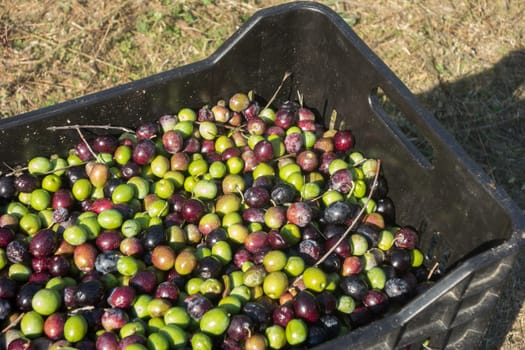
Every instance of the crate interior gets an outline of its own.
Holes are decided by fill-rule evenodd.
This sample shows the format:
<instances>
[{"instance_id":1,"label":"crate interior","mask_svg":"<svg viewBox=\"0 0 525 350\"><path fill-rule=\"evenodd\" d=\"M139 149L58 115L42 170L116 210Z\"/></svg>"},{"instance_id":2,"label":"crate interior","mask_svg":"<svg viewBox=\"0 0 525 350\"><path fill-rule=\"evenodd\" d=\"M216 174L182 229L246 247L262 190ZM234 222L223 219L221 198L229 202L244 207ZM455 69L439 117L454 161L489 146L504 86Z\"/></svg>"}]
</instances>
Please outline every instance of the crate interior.
<instances>
[{"instance_id":1,"label":"crate interior","mask_svg":"<svg viewBox=\"0 0 525 350\"><path fill-rule=\"evenodd\" d=\"M392 101L399 103L416 126L424 125L418 113L418 106L411 104L412 97L401 98L404 88L397 79L339 18L319 12L313 8L304 7L289 11L279 11L252 19L215 54L204 61L178 68L138 81L27 114L0 121L0 148L2 152L2 171L7 171L7 167L22 164L35 155L65 153L78 139L76 132L53 132L45 129L50 126L72 124L108 124L133 127L145 120L153 120L166 113L176 113L182 106L196 108L229 96L235 92L253 90L260 96L270 97L280 83L285 72L292 72L292 77L286 81L277 99L277 103L296 96L298 90L303 95L305 104L316 109L321 119L326 123L333 110L337 111L339 125L342 121L357 137L356 149L368 156L381 158L384 173L389 183L390 195L396 204L398 224L412 224L420 230L422 249L445 269L474 253L495 245L509 238L512 233L512 223L505 210L483 183L484 179L447 146L448 136L443 136L441 129L433 130L423 127L422 133L432 148L432 159L428 160L402 135L377 102L376 92L378 88L388 94L393 92Z\"/></svg>"}]
</instances>

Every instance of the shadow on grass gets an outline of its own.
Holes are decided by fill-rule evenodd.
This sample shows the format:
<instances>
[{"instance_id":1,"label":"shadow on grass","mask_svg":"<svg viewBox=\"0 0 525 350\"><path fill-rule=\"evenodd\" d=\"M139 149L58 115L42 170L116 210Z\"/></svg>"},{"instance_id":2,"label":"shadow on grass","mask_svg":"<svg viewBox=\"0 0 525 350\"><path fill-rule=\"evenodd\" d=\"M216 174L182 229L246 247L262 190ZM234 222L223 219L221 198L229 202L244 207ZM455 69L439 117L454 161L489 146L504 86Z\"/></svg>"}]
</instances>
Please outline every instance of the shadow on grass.
<instances>
[{"instance_id":1,"label":"shadow on grass","mask_svg":"<svg viewBox=\"0 0 525 350\"><path fill-rule=\"evenodd\" d=\"M490 69L452 83L442 83L431 90L418 95L418 98L455 137L467 152L514 200L521 208L525 209L525 68L525 49L512 52L501 60Z\"/></svg>"},{"instance_id":2,"label":"shadow on grass","mask_svg":"<svg viewBox=\"0 0 525 350\"><path fill-rule=\"evenodd\" d=\"M488 70L452 83L444 82L431 90L418 95L419 100L455 137L467 152L489 175L496 183L500 185L521 208L525 210L525 48L511 53ZM503 289L498 306L493 312L491 323L482 343L481 349L511 348L522 347L525 337L523 330L512 330L513 323L520 318L525 319L525 315L519 313L525 298L525 257L523 252L516 261L507 284Z\"/></svg>"}]
</instances>

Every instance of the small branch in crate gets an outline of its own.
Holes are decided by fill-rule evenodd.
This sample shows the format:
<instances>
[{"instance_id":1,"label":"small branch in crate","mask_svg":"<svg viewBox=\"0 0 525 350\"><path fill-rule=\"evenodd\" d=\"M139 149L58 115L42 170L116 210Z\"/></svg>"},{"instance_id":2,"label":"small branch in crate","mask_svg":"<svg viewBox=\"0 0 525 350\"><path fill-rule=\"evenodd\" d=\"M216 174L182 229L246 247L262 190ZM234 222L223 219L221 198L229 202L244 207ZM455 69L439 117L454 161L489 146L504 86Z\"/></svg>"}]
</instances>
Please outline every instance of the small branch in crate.
<instances>
[{"instance_id":1,"label":"small branch in crate","mask_svg":"<svg viewBox=\"0 0 525 350\"><path fill-rule=\"evenodd\" d=\"M21 167L13 168L8 165L4 163L5 166L12 170L11 172L4 174L4 176L12 176L19 175L23 172L29 169L27 168L29 167ZM47 172L40 173L40 175L45 175L52 174L58 171L67 170L67 169L81 165L85 165L87 163L85 162L81 162L77 164L74 164L63 167L53 169Z\"/></svg>"},{"instance_id":2,"label":"small branch in crate","mask_svg":"<svg viewBox=\"0 0 525 350\"><path fill-rule=\"evenodd\" d=\"M222 296L223 298L229 296L232 288L229 275L224 275L223 274L222 279L224 285L224 289L222 293Z\"/></svg>"},{"instance_id":3,"label":"small branch in crate","mask_svg":"<svg viewBox=\"0 0 525 350\"><path fill-rule=\"evenodd\" d=\"M4 174L4 176L12 176L21 174L24 171L28 169L28 167L12 167L6 163L4 162L3 161L4 166L8 168L11 172Z\"/></svg>"},{"instance_id":4,"label":"small branch in crate","mask_svg":"<svg viewBox=\"0 0 525 350\"><path fill-rule=\"evenodd\" d=\"M299 92L301 91L297 90L298 100L298 102L301 108L303 108L304 99L304 95Z\"/></svg>"},{"instance_id":5,"label":"small branch in crate","mask_svg":"<svg viewBox=\"0 0 525 350\"><path fill-rule=\"evenodd\" d=\"M313 265L318 266L327 259L347 237L354 229L366 211L366 209L376 189L381 163L379 159L377 161L377 167L371 188L365 202L359 212L355 216L352 220L352 222L350 225L333 246ZM302 275L300 275L292 282L292 286L296 287L299 281L302 280Z\"/></svg>"},{"instance_id":6,"label":"small branch in crate","mask_svg":"<svg viewBox=\"0 0 525 350\"><path fill-rule=\"evenodd\" d=\"M96 159L98 159L98 157L97 155L91 147L89 143L85 138L80 129L81 128L77 128L79 127L75 128L75 129L79 135L79 136L81 139L85 144L89 151L93 156Z\"/></svg>"},{"instance_id":7,"label":"small branch in crate","mask_svg":"<svg viewBox=\"0 0 525 350\"><path fill-rule=\"evenodd\" d=\"M84 311L89 311L94 309L95 307L91 305L86 306L77 308L76 308L68 312L69 315L73 315Z\"/></svg>"},{"instance_id":8,"label":"small branch in crate","mask_svg":"<svg viewBox=\"0 0 525 350\"><path fill-rule=\"evenodd\" d=\"M47 128L47 130L54 131L60 130L83 129L97 129L112 130L116 130L131 133L135 133L135 131L131 129L123 127L118 126L106 125L82 125L76 124L78 125L53 126L51 126Z\"/></svg>"},{"instance_id":9,"label":"small branch in crate","mask_svg":"<svg viewBox=\"0 0 525 350\"><path fill-rule=\"evenodd\" d=\"M327 259L329 255L333 253L339 245L349 234L355 227L366 211L366 209L374 193L377 186L377 183L380 170L380 160L378 160L377 167L372 186L365 202L360 210L357 214L353 219L351 224L338 240L315 264L315 266L320 265L323 261Z\"/></svg>"},{"instance_id":10,"label":"small branch in crate","mask_svg":"<svg viewBox=\"0 0 525 350\"><path fill-rule=\"evenodd\" d=\"M242 130L245 126L244 124L239 126L228 125L223 123L220 123L215 121L214 124L218 127L230 130ZM203 122L197 121L193 122L198 125L199 125Z\"/></svg>"},{"instance_id":11,"label":"small branch in crate","mask_svg":"<svg viewBox=\"0 0 525 350\"><path fill-rule=\"evenodd\" d=\"M275 158L274 161L278 161L277 162L281 160L291 158L295 158L296 156L296 154L294 153L291 153Z\"/></svg>"},{"instance_id":12,"label":"small branch in crate","mask_svg":"<svg viewBox=\"0 0 525 350\"><path fill-rule=\"evenodd\" d=\"M336 110L334 109L330 115L329 124L328 130L324 131L323 137L333 137L337 131L335 127L337 121L337 117L338 115ZM343 129L344 125L344 121L341 121L339 128L339 129Z\"/></svg>"},{"instance_id":13,"label":"small branch in crate","mask_svg":"<svg viewBox=\"0 0 525 350\"><path fill-rule=\"evenodd\" d=\"M282 88L284 84L284 82L293 74L290 72L286 72L284 75L282 80L280 84L268 102L263 109L269 108L277 96L279 92Z\"/></svg>"},{"instance_id":14,"label":"small branch in crate","mask_svg":"<svg viewBox=\"0 0 525 350\"><path fill-rule=\"evenodd\" d=\"M329 130L335 130L335 125L337 118L337 112L334 108L330 117L329 126Z\"/></svg>"},{"instance_id":15,"label":"small branch in crate","mask_svg":"<svg viewBox=\"0 0 525 350\"><path fill-rule=\"evenodd\" d=\"M25 314L26 313L22 313L19 315L12 321L3 329L2 329L1 333L3 334L5 333L12 328L16 327L21 320Z\"/></svg>"},{"instance_id":16,"label":"small branch in crate","mask_svg":"<svg viewBox=\"0 0 525 350\"><path fill-rule=\"evenodd\" d=\"M113 130L117 130L130 133L134 133L134 130L123 127L117 127L109 125L81 125L77 124L75 125L55 126L51 126L46 129L51 131L62 130L69 130L73 129L77 131L81 139L86 145L89 151L97 161L99 158L91 147L89 143L85 138L81 130L82 129L96 129Z\"/></svg>"},{"instance_id":17,"label":"small branch in crate","mask_svg":"<svg viewBox=\"0 0 525 350\"><path fill-rule=\"evenodd\" d=\"M427 276L427 280L430 280L436 271L439 267L439 262L436 262L433 266L429 272Z\"/></svg>"}]
</instances>

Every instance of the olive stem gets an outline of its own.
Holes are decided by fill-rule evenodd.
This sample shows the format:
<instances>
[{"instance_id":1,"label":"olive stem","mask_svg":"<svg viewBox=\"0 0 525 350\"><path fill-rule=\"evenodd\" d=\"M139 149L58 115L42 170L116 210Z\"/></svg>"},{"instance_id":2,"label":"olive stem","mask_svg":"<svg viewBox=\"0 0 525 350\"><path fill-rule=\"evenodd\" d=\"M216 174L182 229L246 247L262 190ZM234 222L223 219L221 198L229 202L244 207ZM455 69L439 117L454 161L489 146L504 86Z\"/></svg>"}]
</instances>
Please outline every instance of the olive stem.
<instances>
[{"instance_id":1,"label":"olive stem","mask_svg":"<svg viewBox=\"0 0 525 350\"><path fill-rule=\"evenodd\" d=\"M303 108L304 99L304 95L302 94L301 94L299 90L297 90L298 100L300 107Z\"/></svg>"},{"instance_id":2,"label":"olive stem","mask_svg":"<svg viewBox=\"0 0 525 350\"><path fill-rule=\"evenodd\" d=\"M312 226L321 236L322 237L326 240L327 240L327 237L326 236L317 226L313 225Z\"/></svg>"},{"instance_id":3,"label":"olive stem","mask_svg":"<svg viewBox=\"0 0 525 350\"><path fill-rule=\"evenodd\" d=\"M69 315L73 315L80 312L85 311L93 310L95 307L91 305L87 305L89 306L86 306L74 309L69 312Z\"/></svg>"},{"instance_id":4,"label":"olive stem","mask_svg":"<svg viewBox=\"0 0 525 350\"><path fill-rule=\"evenodd\" d=\"M353 219L351 224L332 247L313 265L317 267L333 253L341 243L355 227L363 215L366 211L366 208L371 198L374 193L377 186L377 182L379 174L380 168L380 160L377 160L377 167L372 185L370 191L364 204L361 209L356 215ZM295 286L297 282L302 279L302 274L293 281L292 285Z\"/></svg>"},{"instance_id":5,"label":"olive stem","mask_svg":"<svg viewBox=\"0 0 525 350\"><path fill-rule=\"evenodd\" d=\"M307 201L314 202L315 202L321 199L322 199L322 195L320 195L318 196L310 199Z\"/></svg>"},{"instance_id":6,"label":"olive stem","mask_svg":"<svg viewBox=\"0 0 525 350\"><path fill-rule=\"evenodd\" d=\"M241 190L238 184L236 187L236 189L239 194L241 198L241 203L245 204L243 203L245 203L245 198L242 191Z\"/></svg>"},{"instance_id":7,"label":"olive stem","mask_svg":"<svg viewBox=\"0 0 525 350\"><path fill-rule=\"evenodd\" d=\"M224 284L224 290L222 294L222 296L223 298L230 295L231 289L231 285L230 280L228 275L223 275L222 277Z\"/></svg>"},{"instance_id":8,"label":"olive stem","mask_svg":"<svg viewBox=\"0 0 525 350\"><path fill-rule=\"evenodd\" d=\"M9 330L14 327L18 324L25 314L26 313L22 313L16 318L8 325L1 331L1 333L5 333Z\"/></svg>"},{"instance_id":9,"label":"olive stem","mask_svg":"<svg viewBox=\"0 0 525 350\"><path fill-rule=\"evenodd\" d=\"M28 167L16 167L14 168L5 163L4 162L4 166L5 166L11 170L11 172L5 174L6 177L16 175L24 171L24 170L28 170Z\"/></svg>"},{"instance_id":10,"label":"olive stem","mask_svg":"<svg viewBox=\"0 0 525 350\"><path fill-rule=\"evenodd\" d=\"M353 181L351 181L351 187L348 194L347 198L348 198L352 195L354 191L356 186L355 187L355 182Z\"/></svg>"},{"instance_id":11,"label":"olive stem","mask_svg":"<svg viewBox=\"0 0 525 350\"><path fill-rule=\"evenodd\" d=\"M378 160L376 172L374 176L374 180L372 186L365 202L361 209L352 221L351 225L347 229L342 235L336 243L315 263L315 267L316 266L320 265L338 246L348 235L355 227L358 222L365 212L369 202L376 189L380 168L380 160Z\"/></svg>"},{"instance_id":12,"label":"olive stem","mask_svg":"<svg viewBox=\"0 0 525 350\"><path fill-rule=\"evenodd\" d=\"M327 131L326 130L325 135L328 135L326 134L333 136L336 132L335 126L337 119L337 112L335 109L331 112L333 113L330 115L329 127ZM344 121L341 121L340 125L339 126L339 130L344 130Z\"/></svg>"},{"instance_id":13,"label":"olive stem","mask_svg":"<svg viewBox=\"0 0 525 350\"><path fill-rule=\"evenodd\" d=\"M276 158L272 160L277 161L278 161L289 158L295 158L296 156L296 154L294 153L290 153Z\"/></svg>"},{"instance_id":14,"label":"olive stem","mask_svg":"<svg viewBox=\"0 0 525 350\"><path fill-rule=\"evenodd\" d=\"M223 123L219 123L215 121L214 122L217 127L220 127L231 130L235 130L239 128L241 126L237 126L229 125ZM199 125L203 122L199 121L195 121L195 124Z\"/></svg>"},{"instance_id":15,"label":"olive stem","mask_svg":"<svg viewBox=\"0 0 525 350\"><path fill-rule=\"evenodd\" d=\"M351 164L354 168L362 164L369 159L365 158L364 158L360 160L352 164Z\"/></svg>"},{"instance_id":16,"label":"olive stem","mask_svg":"<svg viewBox=\"0 0 525 350\"><path fill-rule=\"evenodd\" d=\"M89 143L85 138L80 129L80 127L76 127L75 129L79 135L79 136L81 139L86 145L86 146L91 154L92 154L94 158L98 160L98 156L97 155L94 151L89 144Z\"/></svg>"},{"instance_id":17,"label":"olive stem","mask_svg":"<svg viewBox=\"0 0 525 350\"><path fill-rule=\"evenodd\" d=\"M169 205L167 201L166 201L162 209L159 213L157 217L159 218L161 217L161 213L166 209L167 209Z\"/></svg>"},{"instance_id":18,"label":"olive stem","mask_svg":"<svg viewBox=\"0 0 525 350\"><path fill-rule=\"evenodd\" d=\"M431 270L429 272L427 276L427 280L431 280L430 279L439 266L439 262L436 262L433 266Z\"/></svg>"},{"instance_id":19,"label":"olive stem","mask_svg":"<svg viewBox=\"0 0 525 350\"><path fill-rule=\"evenodd\" d=\"M60 130L81 129L79 128L92 129L97 129L114 130L118 130L130 133L135 133L135 131L131 129L123 127L118 126L106 125L81 125L77 124L75 125L53 126L48 127L47 130L53 131Z\"/></svg>"},{"instance_id":20,"label":"olive stem","mask_svg":"<svg viewBox=\"0 0 525 350\"><path fill-rule=\"evenodd\" d=\"M335 129L335 125L337 118L337 112L334 108L330 117L329 126L329 131Z\"/></svg>"},{"instance_id":21,"label":"olive stem","mask_svg":"<svg viewBox=\"0 0 525 350\"><path fill-rule=\"evenodd\" d=\"M280 84L276 90L273 95L263 109L267 109L273 102L277 96L277 95L282 88L284 84L284 82L293 74L290 72L285 72L285 73L282 80Z\"/></svg>"},{"instance_id":22,"label":"olive stem","mask_svg":"<svg viewBox=\"0 0 525 350\"><path fill-rule=\"evenodd\" d=\"M69 169L70 168L86 164L86 162L81 162L81 163L69 165L64 167L53 169L47 172L44 172L39 175L47 175L52 174L58 171L65 170ZM13 176L23 171L28 170L28 167L24 167L15 169L6 165L7 166L13 171L5 174L6 178L8 176Z\"/></svg>"}]
</instances>

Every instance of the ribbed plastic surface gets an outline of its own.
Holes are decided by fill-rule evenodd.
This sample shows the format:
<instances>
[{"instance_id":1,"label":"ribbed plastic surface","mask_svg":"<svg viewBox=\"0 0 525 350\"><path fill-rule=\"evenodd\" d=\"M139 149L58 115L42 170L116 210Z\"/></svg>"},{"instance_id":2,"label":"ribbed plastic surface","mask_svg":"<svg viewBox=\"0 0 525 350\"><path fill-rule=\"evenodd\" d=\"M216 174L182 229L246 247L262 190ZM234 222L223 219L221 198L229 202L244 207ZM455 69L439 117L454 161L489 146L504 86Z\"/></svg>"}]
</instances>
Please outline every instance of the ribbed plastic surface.
<instances>
[{"instance_id":1,"label":"ribbed plastic surface","mask_svg":"<svg viewBox=\"0 0 525 350\"><path fill-rule=\"evenodd\" d=\"M69 124L109 124L134 127L145 120L154 120L164 113L173 113L186 106L197 107L231 95L235 92L253 89L261 96L271 96L286 71L293 73L278 97L278 101L294 98L299 90L304 96L306 105L316 108L327 123L332 110L337 110L339 123L343 121L357 136L358 148L369 156L381 158L384 172L390 186L389 195L396 204L398 223L415 225L421 233L422 248L431 260L440 262L445 276L429 290L412 301L396 313L321 345L316 349L418 349L427 338L431 349L472 349L477 347L485 331L493 309L523 240L525 222L521 212L463 151L457 143L419 103L406 87L357 36L335 12L320 4L295 2L258 12L213 55L206 60L178 68L138 81L33 112L0 121L0 146L3 164L15 165L24 163L34 155L64 152L78 139L75 132L57 134L46 130L46 126ZM382 108L375 93L379 87L420 133L432 148L432 158L428 159L412 144Z\"/></svg>"}]
</instances>

